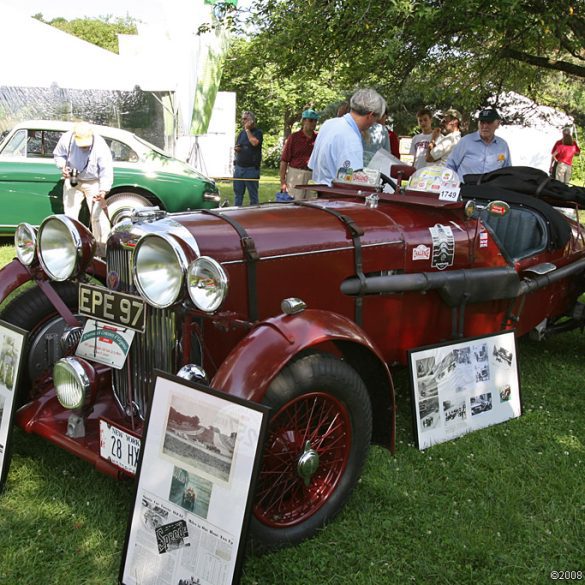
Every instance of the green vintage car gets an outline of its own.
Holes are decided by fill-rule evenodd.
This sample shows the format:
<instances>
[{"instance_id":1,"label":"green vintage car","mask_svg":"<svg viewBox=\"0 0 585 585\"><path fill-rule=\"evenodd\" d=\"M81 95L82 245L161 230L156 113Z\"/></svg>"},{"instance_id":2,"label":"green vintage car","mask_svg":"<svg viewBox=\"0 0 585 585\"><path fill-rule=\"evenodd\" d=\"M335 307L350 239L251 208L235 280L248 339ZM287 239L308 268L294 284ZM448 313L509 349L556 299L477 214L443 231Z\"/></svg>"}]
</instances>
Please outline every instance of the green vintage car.
<instances>
[{"instance_id":1,"label":"green vintage car","mask_svg":"<svg viewBox=\"0 0 585 585\"><path fill-rule=\"evenodd\" d=\"M220 195L215 183L187 164L173 157L132 133L118 128L95 125L94 130L105 139L112 152L114 163L114 182L107 199L109 215L113 223L136 208L146 206L157 206L169 212L183 211L193 209L218 207L220 200ZM12 234L19 223L24 222L37 226L49 215L63 213L62 194L63 181L53 159L53 151L61 135L73 127L73 122L38 120L22 122L14 127L0 144L0 235Z\"/></svg>"}]
</instances>

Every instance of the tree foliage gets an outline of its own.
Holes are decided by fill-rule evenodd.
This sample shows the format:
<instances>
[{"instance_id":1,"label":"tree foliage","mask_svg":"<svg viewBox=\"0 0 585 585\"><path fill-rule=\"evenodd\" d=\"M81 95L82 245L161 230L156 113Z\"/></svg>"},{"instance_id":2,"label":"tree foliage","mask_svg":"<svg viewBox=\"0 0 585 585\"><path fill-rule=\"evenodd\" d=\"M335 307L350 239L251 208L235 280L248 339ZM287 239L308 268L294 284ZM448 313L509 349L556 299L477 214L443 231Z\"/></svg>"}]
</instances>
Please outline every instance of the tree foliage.
<instances>
[{"instance_id":1,"label":"tree foliage","mask_svg":"<svg viewBox=\"0 0 585 585\"><path fill-rule=\"evenodd\" d=\"M488 96L512 90L540 99L544 96L554 100L555 91L549 91L558 81L560 73L567 79L585 77L585 12L583 0L563 0L553 3L546 0L256 0L250 20L255 23L255 35L268 62L274 63L280 75L290 76L302 70L309 77L331 69L330 84L341 87L370 86L378 88L387 98L398 119L424 105L438 108L454 106L468 111L484 103ZM573 114L578 113L581 104L572 101Z\"/></svg>"},{"instance_id":2,"label":"tree foliage","mask_svg":"<svg viewBox=\"0 0 585 585\"><path fill-rule=\"evenodd\" d=\"M61 17L50 20L45 20L42 14L36 14L34 18L61 30L114 53L118 53L118 34L137 34L136 21L130 17L114 19L110 17L94 18L78 18L70 20Z\"/></svg>"},{"instance_id":3,"label":"tree foliage","mask_svg":"<svg viewBox=\"0 0 585 585\"><path fill-rule=\"evenodd\" d=\"M232 44L225 60L220 90L236 92L238 113L244 110L252 110L258 118L258 124L265 132L264 148L265 160L273 147L280 157L281 142L300 120L303 109L311 107L320 111L342 99L344 94L329 82L329 72L322 72L317 75L307 75L304 70L292 71L288 76L283 76L277 63L270 61L264 50L260 39L247 40L239 37Z\"/></svg>"}]
</instances>

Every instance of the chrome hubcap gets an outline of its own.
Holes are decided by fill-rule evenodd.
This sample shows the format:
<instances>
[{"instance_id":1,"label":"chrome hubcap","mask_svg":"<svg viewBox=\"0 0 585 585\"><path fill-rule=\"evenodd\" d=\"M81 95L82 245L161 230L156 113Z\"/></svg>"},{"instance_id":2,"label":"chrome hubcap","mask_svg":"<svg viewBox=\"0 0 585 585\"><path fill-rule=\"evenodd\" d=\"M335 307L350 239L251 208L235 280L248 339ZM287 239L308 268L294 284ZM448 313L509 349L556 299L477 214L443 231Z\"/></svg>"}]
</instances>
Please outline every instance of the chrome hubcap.
<instances>
[{"instance_id":1,"label":"chrome hubcap","mask_svg":"<svg viewBox=\"0 0 585 585\"><path fill-rule=\"evenodd\" d=\"M297 470L299 475L303 480L306 486L309 485L312 477L319 468L319 456L317 452L311 448L310 440L305 443L304 451L299 458L297 465Z\"/></svg>"}]
</instances>

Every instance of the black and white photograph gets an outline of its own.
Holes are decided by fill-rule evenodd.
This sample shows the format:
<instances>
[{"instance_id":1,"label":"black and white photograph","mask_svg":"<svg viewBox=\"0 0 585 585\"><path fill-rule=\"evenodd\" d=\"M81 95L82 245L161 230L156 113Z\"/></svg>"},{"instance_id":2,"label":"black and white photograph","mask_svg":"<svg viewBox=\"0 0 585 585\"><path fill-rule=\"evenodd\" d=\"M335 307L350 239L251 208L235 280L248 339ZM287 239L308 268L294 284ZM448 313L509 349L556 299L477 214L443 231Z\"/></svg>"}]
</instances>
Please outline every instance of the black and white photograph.
<instances>
[{"instance_id":1,"label":"black and white photograph","mask_svg":"<svg viewBox=\"0 0 585 585\"><path fill-rule=\"evenodd\" d=\"M20 350L18 346L18 341L11 332L6 332L0 336L0 386L12 392L14 387L16 371Z\"/></svg>"},{"instance_id":2,"label":"black and white photograph","mask_svg":"<svg viewBox=\"0 0 585 585\"><path fill-rule=\"evenodd\" d=\"M419 414L421 421L422 431L427 431L438 426L439 422L439 401L437 397L419 401Z\"/></svg>"},{"instance_id":3,"label":"black and white photograph","mask_svg":"<svg viewBox=\"0 0 585 585\"><path fill-rule=\"evenodd\" d=\"M486 342L481 344L477 344L472 346L472 350L475 361L480 362L486 362L488 359L488 354Z\"/></svg>"},{"instance_id":4,"label":"black and white photograph","mask_svg":"<svg viewBox=\"0 0 585 585\"><path fill-rule=\"evenodd\" d=\"M467 365L471 364L471 347L465 347L460 349L454 349L453 354L458 364L464 365L467 364Z\"/></svg>"},{"instance_id":5,"label":"black and white photograph","mask_svg":"<svg viewBox=\"0 0 585 585\"><path fill-rule=\"evenodd\" d=\"M418 380L418 390L420 398L429 398L438 395L438 384L437 380L435 376L429 376L425 378Z\"/></svg>"},{"instance_id":6,"label":"black and white photograph","mask_svg":"<svg viewBox=\"0 0 585 585\"><path fill-rule=\"evenodd\" d=\"M169 410L163 448L163 452L173 458L221 481L229 482L232 461L237 435L238 421L223 412L213 410L196 403L173 395Z\"/></svg>"},{"instance_id":7,"label":"black and white photograph","mask_svg":"<svg viewBox=\"0 0 585 585\"><path fill-rule=\"evenodd\" d=\"M467 410L466 399L453 401L451 400L445 400L443 403L443 413L446 426L455 423L463 421L467 418Z\"/></svg>"},{"instance_id":8,"label":"black and white photograph","mask_svg":"<svg viewBox=\"0 0 585 585\"><path fill-rule=\"evenodd\" d=\"M208 515L210 500L213 487L213 483L186 470L175 466L169 496L169 500L185 509L187 511L205 519Z\"/></svg>"},{"instance_id":9,"label":"black and white photograph","mask_svg":"<svg viewBox=\"0 0 585 585\"><path fill-rule=\"evenodd\" d=\"M435 367L435 356L431 356L433 357L425 358L416 361L416 368L417 378L421 378L425 377L430 376L434 373Z\"/></svg>"},{"instance_id":10,"label":"black and white photograph","mask_svg":"<svg viewBox=\"0 0 585 585\"><path fill-rule=\"evenodd\" d=\"M422 450L434 445L492 425L501 423L521 415L521 401L514 331L443 343L409 351L409 360L412 397L412 417L417 447Z\"/></svg>"},{"instance_id":11,"label":"black and white photograph","mask_svg":"<svg viewBox=\"0 0 585 585\"><path fill-rule=\"evenodd\" d=\"M142 508L141 517L143 524L147 531L153 531L167 522L169 511L161 506L154 504L149 498L142 496Z\"/></svg>"},{"instance_id":12,"label":"black and white photograph","mask_svg":"<svg viewBox=\"0 0 585 585\"><path fill-rule=\"evenodd\" d=\"M496 363L505 364L508 366L512 366L513 353L505 348L504 347L494 346L492 354Z\"/></svg>"},{"instance_id":13,"label":"black and white photograph","mask_svg":"<svg viewBox=\"0 0 585 585\"><path fill-rule=\"evenodd\" d=\"M492 410L492 392L475 396L470 398L470 403L472 417Z\"/></svg>"},{"instance_id":14,"label":"black and white photograph","mask_svg":"<svg viewBox=\"0 0 585 585\"><path fill-rule=\"evenodd\" d=\"M486 361L482 362L476 363L474 368L475 374L475 380L477 383L489 381L490 377L490 370L488 362Z\"/></svg>"},{"instance_id":15,"label":"black and white photograph","mask_svg":"<svg viewBox=\"0 0 585 585\"><path fill-rule=\"evenodd\" d=\"M14 411L16 407L15 397L21 363L22 351L25 343L27 332L10 324L0 321L0 493L4 486L10 463L10 444Z\"/></svg>"}]
</instances>

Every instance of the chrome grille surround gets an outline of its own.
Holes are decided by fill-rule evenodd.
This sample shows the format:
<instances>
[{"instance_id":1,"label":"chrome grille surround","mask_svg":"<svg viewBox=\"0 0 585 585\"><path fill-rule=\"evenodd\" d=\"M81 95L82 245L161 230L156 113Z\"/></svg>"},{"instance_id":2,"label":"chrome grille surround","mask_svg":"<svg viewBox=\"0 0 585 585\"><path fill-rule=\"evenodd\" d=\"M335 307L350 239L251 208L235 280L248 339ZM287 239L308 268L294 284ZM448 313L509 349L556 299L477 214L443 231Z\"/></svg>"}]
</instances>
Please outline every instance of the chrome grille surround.
<instances>
[{"instance_id":1,"label":"chrome grille surround","mask_svg":"<svg viewBox=\"0 0 585 585\"><path fill-rule=\"evenodd\" d=\"M158 369L170 373L176 373L179 367L181 329L174 310L170 309L158 309L146 304L146 329L144 333L136 333L124 367L120 370L112 369L113 393L122 410L129 416L136 416L144 420L150 402L154 379L154 370ZM150 232L176 233L198 250L195 240L185 228L168 217L153 223L135 223L128 221L121 222L115 226L108 241L106 258L109 288L132 294L138 294L132 278L132 254L136 241L144 234ZM116 278L109 278L113 273Z\"/></svg>"}]
</instances>

